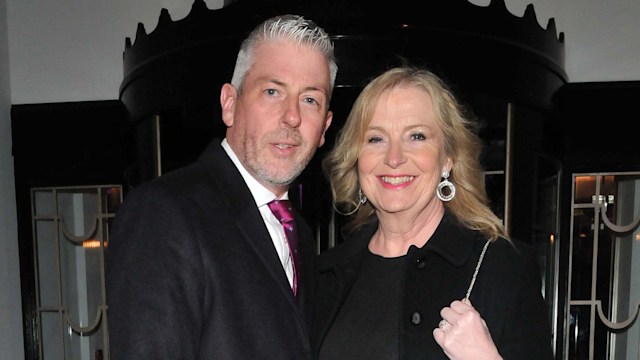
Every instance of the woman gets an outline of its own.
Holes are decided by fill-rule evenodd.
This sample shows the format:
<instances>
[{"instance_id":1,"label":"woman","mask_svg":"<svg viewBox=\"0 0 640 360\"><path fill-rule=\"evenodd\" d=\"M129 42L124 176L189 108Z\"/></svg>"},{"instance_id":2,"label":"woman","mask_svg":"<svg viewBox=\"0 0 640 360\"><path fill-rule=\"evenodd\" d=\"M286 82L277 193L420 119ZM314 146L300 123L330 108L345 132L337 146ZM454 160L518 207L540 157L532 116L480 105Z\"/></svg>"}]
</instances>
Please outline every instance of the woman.
<instances>
[{"instance_id":1,"label":"woman","mask_svg":"<svg viewBox=\"0 0 640 360\"><path fill-rule=\"evenodd\" d=\"M481 143L474 129L474 124L445 83L431 72L406 67L392 69L379 76L366 86L356 101L333 149L323 163L331 183L334 202L353 216L349 238L338 246L321 254L318 260L318 286L312 339L315 357L320 360L361 359L552 359L550 328L546 306L540 291L540 276L532 248L516 239L508 240L502 222L490 209L484 188L483 173L479 160Z\"/></svg>"}]
</instances>

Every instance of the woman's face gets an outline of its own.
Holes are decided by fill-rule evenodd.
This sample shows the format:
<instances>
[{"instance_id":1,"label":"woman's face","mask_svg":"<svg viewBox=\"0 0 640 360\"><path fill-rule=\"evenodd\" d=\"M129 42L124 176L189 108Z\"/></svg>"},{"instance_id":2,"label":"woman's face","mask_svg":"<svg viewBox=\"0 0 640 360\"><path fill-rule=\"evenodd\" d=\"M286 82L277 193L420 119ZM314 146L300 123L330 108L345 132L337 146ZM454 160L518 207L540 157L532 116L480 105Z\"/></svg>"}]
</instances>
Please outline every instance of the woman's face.
<instances>
[{"instance_id":1,"label":"woman's face","mask_svg":"<svg viewBox=\"0 0 640 360\"><path fill-rule=\"evenodd\" d=\"M358 171L362 190L377 211L385 213L401 213L406 212L418 214L430 208L441 206L441 202L436 196L436 188L441 179L442 170L450 170L450 164L444 153L443 133L436 119L431 98L427 92L411 86L401 86L386 91L375 106L373 116L364 136L358 160Z\"/></svg>"}]
</instances>

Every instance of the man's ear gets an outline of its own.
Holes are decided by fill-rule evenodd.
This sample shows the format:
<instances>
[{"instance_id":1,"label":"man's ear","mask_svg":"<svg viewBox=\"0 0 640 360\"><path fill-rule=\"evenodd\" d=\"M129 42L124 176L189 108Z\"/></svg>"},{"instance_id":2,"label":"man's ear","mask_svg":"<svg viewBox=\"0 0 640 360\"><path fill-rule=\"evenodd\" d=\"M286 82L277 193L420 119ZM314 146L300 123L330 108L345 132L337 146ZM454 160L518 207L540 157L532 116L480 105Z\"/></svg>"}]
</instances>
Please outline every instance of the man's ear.
<instances>
[{"instance_id":1,"label":"man's ear","mask_svg":"<svg viewBox=\"0 0 640 360\"><path fill-rule=\"evenodd\" d=\"M220 97L220 101L222 112L222 119L226 126L229 127L233 126L234 118L235 106L237 97L237 93L235 88L230 83L226 83L221 87Z\"/></svg>"},{"instance_id":2,"label":"man's ear","mask_svg":"<svg viewBox=\"0 0 640 360\"><path fill-rule=\"evenodd\" d=\"M320 147L324 145L325 141L325 135L332 121L333 114L332 111L328 111L328 112L325 119L325 126L320 138L318 145L318 147Z\"/></svg>"}]
</instances>

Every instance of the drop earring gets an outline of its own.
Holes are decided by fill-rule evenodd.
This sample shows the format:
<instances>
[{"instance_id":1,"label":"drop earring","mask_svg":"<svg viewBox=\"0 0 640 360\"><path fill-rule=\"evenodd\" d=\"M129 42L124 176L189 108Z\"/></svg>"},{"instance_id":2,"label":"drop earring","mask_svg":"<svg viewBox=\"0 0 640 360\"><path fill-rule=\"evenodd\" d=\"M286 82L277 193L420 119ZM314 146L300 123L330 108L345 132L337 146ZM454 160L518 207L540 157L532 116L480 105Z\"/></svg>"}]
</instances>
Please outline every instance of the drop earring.
<instances>
[{"instance_id":1,"label":"drop earring","mask_svg":"<svg viewBox=\"0 0 640 360\"><path fill-rule=\"evenodd\" d=\"M437 189L437 197L441 200L445 202L452 200L455 196L456 190L454 184L448 180L449 176L449 171L442 171L442 181L438 184ZM448 189L448 194L445 194L443 191L444 187Z\"/></svg>"},{"instance_id":2,"label":"drop earring","mask_svg":"<svg viewBox=\"0 0 640 360\"><path fill-rule=\"evenodd\" d=\"M362 191L360 188L358 191L359 201L360 205L365 204L367 201L368 200L366 196Z\"/></svg>"}]
</instances>

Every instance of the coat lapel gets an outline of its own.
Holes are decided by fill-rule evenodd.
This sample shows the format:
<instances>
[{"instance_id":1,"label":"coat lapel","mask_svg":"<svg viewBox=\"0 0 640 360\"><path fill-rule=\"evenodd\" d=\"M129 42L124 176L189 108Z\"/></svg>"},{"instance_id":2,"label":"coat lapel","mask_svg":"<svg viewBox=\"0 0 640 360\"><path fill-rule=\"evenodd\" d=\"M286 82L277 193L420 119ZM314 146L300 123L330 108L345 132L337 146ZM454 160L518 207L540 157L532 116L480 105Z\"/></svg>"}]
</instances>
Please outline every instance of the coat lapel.
<instances>
[{"instance_id":1,"label":"coat lapel","mask_svg":"<svg viewBox=\"0 0 640 360\"><path fill-rule=\"evenodd\" d=\"M230 241L246 241L255 253L255 258L264 264L269 275L273 278L274 282L298 313L299 311L297 303L292 295L291 289L267 229L250 191L241 175L220 144L220 139L215 139L200 157L199 161L209 174L221 194L230 215L235 221L238 232L242 235L242 239L230 239Z\"/></svg>"}]
</instances>

